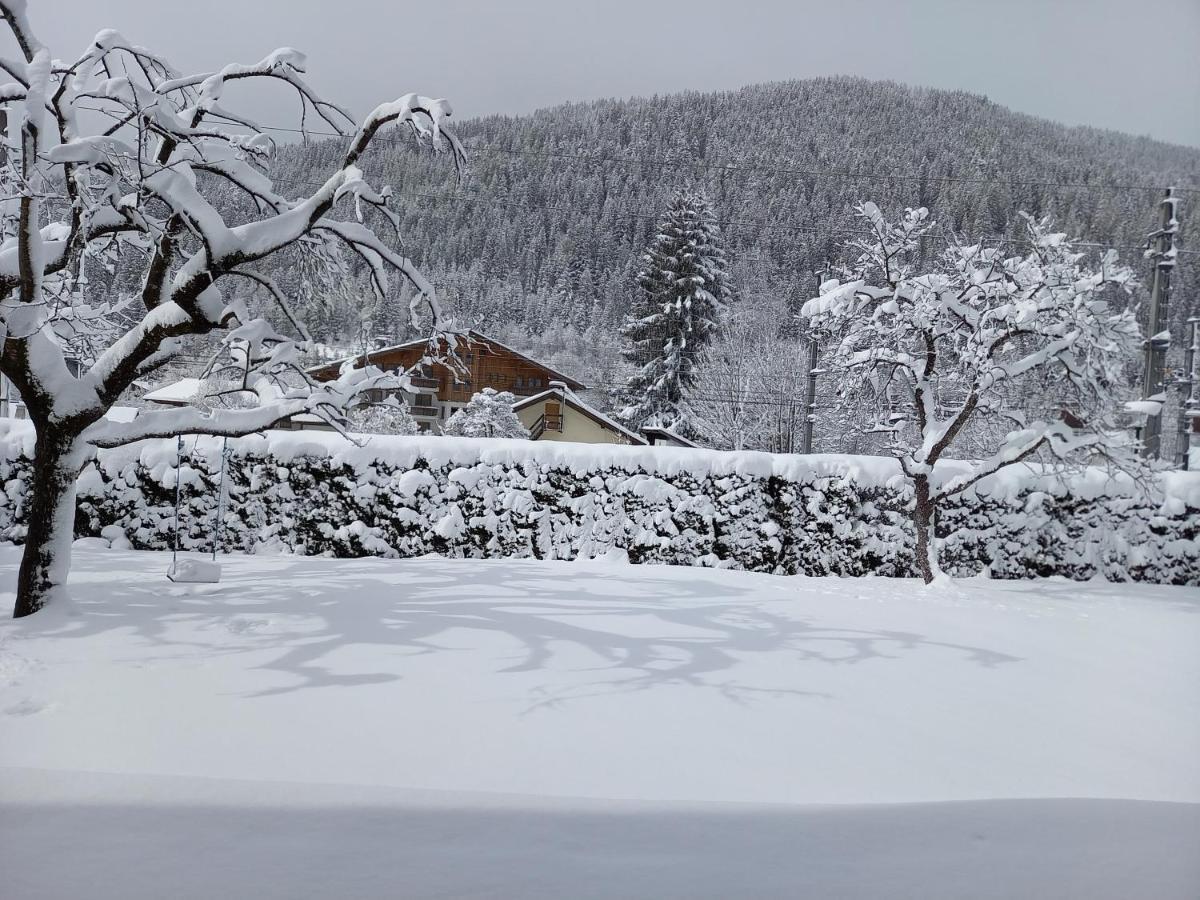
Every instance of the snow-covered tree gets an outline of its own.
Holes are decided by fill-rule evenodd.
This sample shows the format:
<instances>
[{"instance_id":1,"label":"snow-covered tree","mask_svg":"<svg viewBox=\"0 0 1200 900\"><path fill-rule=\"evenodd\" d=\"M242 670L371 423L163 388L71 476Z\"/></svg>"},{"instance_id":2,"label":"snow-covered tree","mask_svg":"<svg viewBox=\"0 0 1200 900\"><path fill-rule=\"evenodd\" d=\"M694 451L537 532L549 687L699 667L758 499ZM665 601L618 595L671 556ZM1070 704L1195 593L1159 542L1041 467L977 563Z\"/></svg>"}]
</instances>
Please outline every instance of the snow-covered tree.
<instances>
[{"instance_id":1,"label":"snow-covered tree","mask_svg":"<svg viewBox=\"0 0 1200 900\"><path fill-rule=\"evenodd\" d=\"M631 427L664 426L688 437L696 434L687 409L687 393L695 382L697 366L723 315L730 296L725 256L711 207L703 194L684 190L673 199L654 239L647 249L637 280L640 294L621 331L630 344L623 357L637 368L625 387L618 418Z\"/></svg>"},{"instance_id":2,"label":"snow-covered tree","mask_svg":"<svg viewBox=\"0 0 1200 900\"><path fill-rule=\"evenodd\" d=\"M348 413L348 429L354 432L366 434L413 435L419 433L420 429L407 404L402 399L391 396L377 402L368 402L357 404Z\"/></svg>"},{"instance_id":3,"label":"snow-covered tree","mask_svg":"<svg viewBox=\"0 0 1200 900\"><path fill-rule=\"evenodd\" d=\"M499 392L491 388L485 388L473 396L466 406L454 413L446 422L443 431L446 435L462 437L490 437L528 439L529 433L513 410L515 398L511 392Z\"/></svg>"},{"instance_id":4,"label":"snow-covered tree","mask_svg":"<svg viewBox=\"0 0 1200 900\"><path fill-rule=\"evenodd\" d=\"M741 301L725 321L704 356L688 401L694 427L706 445L725 450L749 449L776 452L794 452L803 422L806 359L800 342L779 327L789 318L782 302L764 297Z\"/></svg>"},{"instance_id":5,"label":"snow-covered tree","mask_svg":"<svg viewBox=\"0 0 1200 900\"><path fill-rule=\"evenodd\" d=\"M34 35L23 0L0 0L0 8L23 59L0 64L10 81L0 86L0 103L10 123L0 176L0 326L4 339L0 369L19 389L36 431L35 464L24 553L18 577L15 616L31 614L44 605L68 574L76 476L93 449L180 433L236 436L261 430L298 413L316 413L337 422L353 397L382 383L379 373L359 368L328 384L314 385L304 376L297 344L251 312L251 290L268 297L278 310L276 317L305 342L309 336L277 282L256 266L289 247L316 253L337 244L364 265L379 296L387 295L389 272L397 272L414 287L414 316L418 299L428 306L436 333L444 327L435 291L413 265L367 223L368 215L395 227L389 189L373 190L359 166L374 136L394 124L463 161L461 145L443 126L451 111L447 102L410 94L378 107L357 126L348 113L320 98L304 80L305 57L294 49L279 49L258 62L187 75L111 30L103 30L78 57L56 60ZM241 347L252 364L239 391L260 401L246 408L206 406L143 412L132 422L109 421L104 414L135 381L178 355L191 337L220 333L226 349ZM274 143L267 133L228 104L240 82L272 84L294 92L306 117L347 136L330 170L308 196L287 200L266 174ZM113 282L135 285L132 295L114 298L91 289L91 279L123 268ZM214 198L235 193L249 199L246 216L219 212ZM355 214L347 221L333 215L339 201L350 204Z\"/></svg>"},{"instance_id":6,"label":"snow-covered tree","mask_svg":"<svg viewBox=\"0 0 1200 900\"><path fill-rule=\"evenodd\" d=\"M932 226L925 209L907 210L899 222L889 223L873 203L858 209L872 237L855 242L859 258L803 306L802 315L812 327L839 341L835 358L845 400L862 404L872 398L886 418L873 426L890 437L888 447L912 485L918 567L927 583L939 572L931 529L937 505L1003 468L1036 458L1051 463L1103 455L1121 456L1128 450L1129 438L1111 421L1127 390L1118 373L1139 344L1139 330L1133 310L1108 305L1107 290L1128 288L1134 275L1109 251L1101 257L1098 268L1088 268L1065 235L1051 232L1048 221L1026 218L1030 248L1026 254L1007 256L999 249L953 243L927 272L916 269L919 245ZM986 456L956 463L952 477L937 477L933 467L948 455L964 430L980 422L1002 423Z\"/></svg>"}]
</instances>

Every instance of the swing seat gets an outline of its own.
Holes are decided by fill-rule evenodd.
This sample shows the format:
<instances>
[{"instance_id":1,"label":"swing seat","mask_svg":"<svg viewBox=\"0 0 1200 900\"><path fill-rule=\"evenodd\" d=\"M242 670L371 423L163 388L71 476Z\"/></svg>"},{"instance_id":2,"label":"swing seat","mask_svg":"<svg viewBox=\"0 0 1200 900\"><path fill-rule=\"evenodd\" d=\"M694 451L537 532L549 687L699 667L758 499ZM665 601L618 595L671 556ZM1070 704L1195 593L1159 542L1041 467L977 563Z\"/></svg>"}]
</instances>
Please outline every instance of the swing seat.
<instances>
[{"instance_id":1,"label":"swing seat","mask_svg":"<svg viewBox=\"0 0 1200 900\"><path fill-rule=\"evenodd\" d=\"M167 579L177 583L219 583L221 574L221 565L215 561L188 559L179 559L171 564L167 571Z\"/></svg>"}]
</instances>

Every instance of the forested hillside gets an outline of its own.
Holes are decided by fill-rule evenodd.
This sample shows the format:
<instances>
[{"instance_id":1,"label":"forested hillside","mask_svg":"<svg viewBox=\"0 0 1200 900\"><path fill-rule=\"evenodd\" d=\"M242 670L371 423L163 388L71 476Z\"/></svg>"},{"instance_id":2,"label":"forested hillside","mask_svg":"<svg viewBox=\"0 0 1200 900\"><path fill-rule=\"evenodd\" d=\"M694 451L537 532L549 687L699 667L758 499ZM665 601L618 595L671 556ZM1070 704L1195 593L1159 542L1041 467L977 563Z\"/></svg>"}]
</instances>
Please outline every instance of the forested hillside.
<instances>
[{"instance_id":1,"label":"forested hillside","mask_svg":"<svg viewBox=\"0 0 1200 900\"><path fill-rule=\"evenodd\" d=\"M471 177L457 185L445 160L420 152L403 136L378 147L367 163L368 176L393 186L407 250L443 292L457 319L520 345L601 386L619 378L616 327L630 305L638 259L671 195L684 185L704 188L714 205L731 257L736 291L745 309L769 309L773 317L812 294L815 269L840 258L841 245L857 231L852 207L868 198L889 211L926 205L943 230L970 239L1021 239L1025 230L1017 212L1054 216L1059 227L1087 241L1123 248L1121 257L1142 266L1137 249L1153 226L1162 185L1200 186L1200 150L1112 132L1063 126L1010 111L982 97L851 78L829 78L751 86L740 90L564 105L525 117L496 116L457 123L471 154ZM317 330L331 343L359 341L361 310L370 304L365 286L324 304ZM285 147L279 158L280 174L300 191L339 153L340 141ZM370 337L388 339L405 335L405 304L389 304L368 316ZM1191 255L1181 256L1171 320L1180 326L1198 281ZM1185 194L1183 248L1188 246L1186 228L1195 194Z\"/></svg>"}]
</instances>

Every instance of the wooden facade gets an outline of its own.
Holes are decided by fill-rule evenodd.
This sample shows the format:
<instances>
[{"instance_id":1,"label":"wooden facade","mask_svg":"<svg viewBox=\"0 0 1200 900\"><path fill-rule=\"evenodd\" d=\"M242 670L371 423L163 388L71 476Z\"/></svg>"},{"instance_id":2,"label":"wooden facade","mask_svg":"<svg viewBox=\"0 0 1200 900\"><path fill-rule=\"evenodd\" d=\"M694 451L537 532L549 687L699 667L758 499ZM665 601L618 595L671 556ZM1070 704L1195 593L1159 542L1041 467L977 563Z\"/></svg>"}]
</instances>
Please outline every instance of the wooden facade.
<instances>
[{"instance_id":1,"label":"wooden facade","mask_svg":"<svg viewBox=\"0 0 1200 900\"><path fill-rule=\"evenodd\" d=\"M472 331L459 342L458 355L466 372L454 372L446 365L436 362L414 378L414 387L435 389L438 401L465 403L475 394L486 387L510 392L519 397L531 396L547 389L552 381L561 382L573 390L583 390L586 386L566 375L533 360L477 332ZM426 352L428 342L421 340L377 350L356 358L355 365L361 366L368 363L388 372L403 372L416 365ZM312 369L311 373L317 380L331 380L337 376L343 360ZM446 348L444 342L441 351L445 356Z\"/></svg>"},{"instance_id":2,"label":"wooden facade","mask_svg":"<svg viewBox=\"0 0 1200 900\"><path fill-rule=\"evenodd\" d=\"M439 362L424 365L410 375L413 391L409 396L410 410L423 429L437 431L453 412L466 405L475 394L486 388L510 392L518 398L530 397L546 391L556 381L573 390L585 390L583 384L480 333L472 331L459 340L456 350L461 370ZM354 358L356 368L369 364L387 372L405 373L413 369L427 353L427 341L420 340L379 349ZM335 379L346 359L309 369L313 377L322 381ZM439 356L449 356L444 341Z\"/></svg>"}]
</instances>

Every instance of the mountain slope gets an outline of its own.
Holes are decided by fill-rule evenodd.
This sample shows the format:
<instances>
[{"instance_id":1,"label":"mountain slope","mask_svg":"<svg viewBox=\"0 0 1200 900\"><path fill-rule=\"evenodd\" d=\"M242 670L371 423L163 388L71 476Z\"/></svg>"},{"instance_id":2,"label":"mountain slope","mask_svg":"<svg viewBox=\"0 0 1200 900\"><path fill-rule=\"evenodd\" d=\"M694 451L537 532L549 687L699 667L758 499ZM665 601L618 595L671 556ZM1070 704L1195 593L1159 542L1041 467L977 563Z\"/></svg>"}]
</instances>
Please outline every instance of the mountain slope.
<instances>
[{"instance_id":1,"label":"mountain slope","mask_svg":"<svg viewBox=\"0 0 1200 900\"><path fill-rule=\"evenodd\" d=\"M888 210L924 204L946 230L972 238L1022 236L1018 211L1053 215L1061 228L1088 241L1133 249L1153 226L1161 185L1200 186L1200 150L1102 130L1070 128L1007 110L979 96L840 77L757 85L734 91L569 104L522 117L495 116L459 123L459 132L472 151L472 176L457 187L446 163L402 140L380 145L367 164L369 175L398 191L406 248L440 286L461 321L501 333L544 353L560 350L587 376L611 353L611 332L628 307L637 260L671 194L683 185L699 185L709 193L725 231L743 298L801 300L813 290L813 270L838 257L855 227L853 205L869 198ZM287 150L281 160L282 177L313 179L338 155L337 142ZM321 325L331 339L351 330L349 310L334 310ZM1185 255L1176 281L1178 298L1194 296L1198 281ZM404 334L400 317L384 313L372 325L382 337ZM1171 319L1180 325L1186 312L1177 300Z\"/></svg>"}]
</instances>

